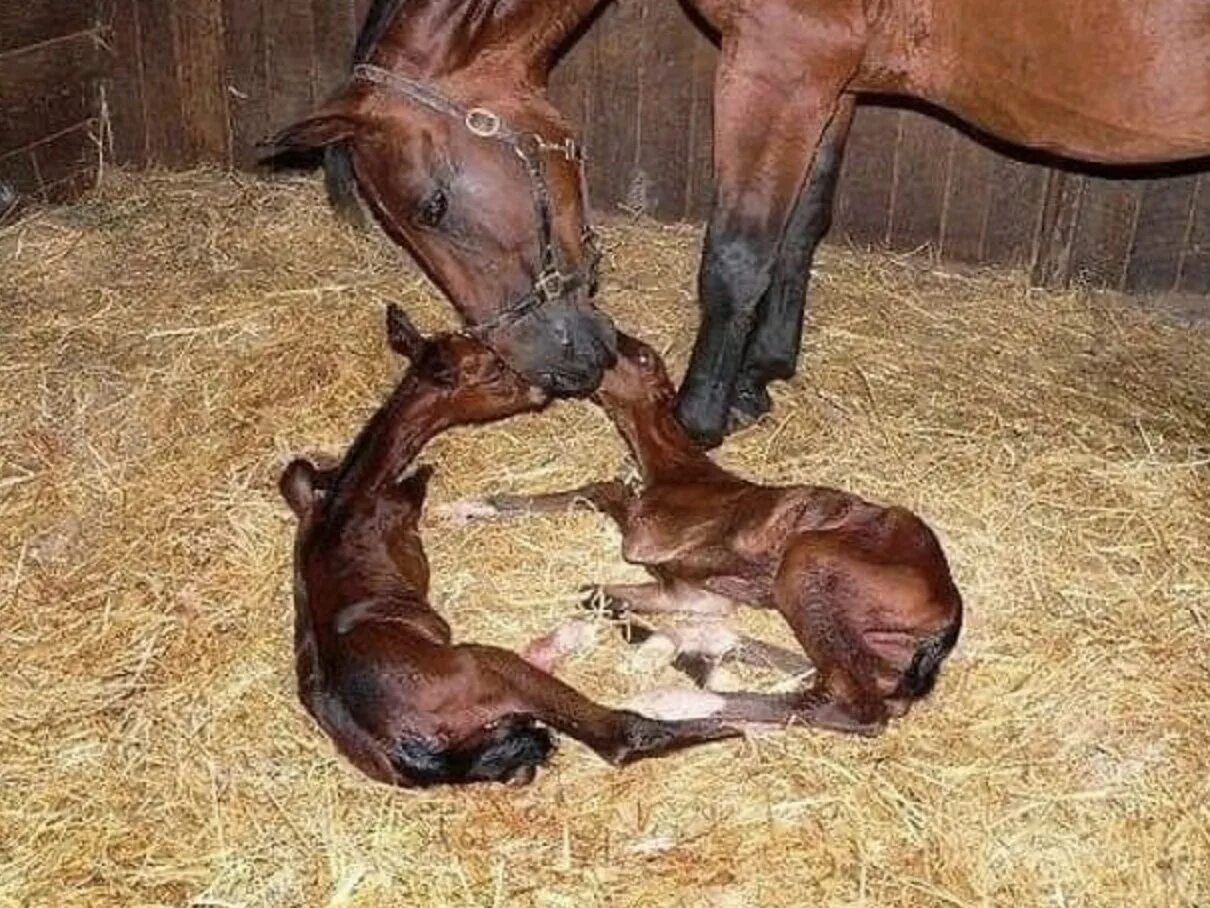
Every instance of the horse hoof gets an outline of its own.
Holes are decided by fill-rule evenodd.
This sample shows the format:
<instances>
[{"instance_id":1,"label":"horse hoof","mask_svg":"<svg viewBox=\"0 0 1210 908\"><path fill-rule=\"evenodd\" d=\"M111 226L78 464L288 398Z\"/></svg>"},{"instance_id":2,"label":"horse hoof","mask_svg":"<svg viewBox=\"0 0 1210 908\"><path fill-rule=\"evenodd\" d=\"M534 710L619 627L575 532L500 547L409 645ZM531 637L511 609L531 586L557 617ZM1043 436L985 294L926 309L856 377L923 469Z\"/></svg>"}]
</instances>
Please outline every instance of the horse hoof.
<instances>
[{"instance_id":1,"label":"horse hoof","mask_svg":"<svg viewBox=\"0 0 1210 908\"><path fill-rule=\"evenodd\" d=\"M484 499L463 499L435 509L437 516L446 521L460 525L464 525L477 520L490 519L499 515L499 509Z\"/></svg>"},{"instance_id":2,"label":"horse hoof","mask_svg":"<svg viewBox=\"0 0 1210 908\"><path fill-rule=\"evenodd\" d=\"M621 708L655 720L668 721L710 718L720 712L726 704L722 697L707 691L675 688L657 688L635 696L624 703Z\"/></svg>"},{"instance_id":3,"label":"horse hoof","mask_svg":"<svg viewBox=\"0 0 1210 908\"><path fill-rule=\"evenodd\" d=\"M655 633L633 650L627 661L627 673L631 675L652 675L666 668L676 658L677 650L676 643L664 634Z\"/></svg>"},{"instance_id":4,"label":"horse hoof","mask_svg":"<svg viewBox=\"0 0 1210 908\"><path fill-rule=\"evenodd\" d=\"M728 414L726 431L730 434L747 428L755 424L772 409L772 398L764 387L743 383L737 389Z\"/></svg>"}]
</instances>

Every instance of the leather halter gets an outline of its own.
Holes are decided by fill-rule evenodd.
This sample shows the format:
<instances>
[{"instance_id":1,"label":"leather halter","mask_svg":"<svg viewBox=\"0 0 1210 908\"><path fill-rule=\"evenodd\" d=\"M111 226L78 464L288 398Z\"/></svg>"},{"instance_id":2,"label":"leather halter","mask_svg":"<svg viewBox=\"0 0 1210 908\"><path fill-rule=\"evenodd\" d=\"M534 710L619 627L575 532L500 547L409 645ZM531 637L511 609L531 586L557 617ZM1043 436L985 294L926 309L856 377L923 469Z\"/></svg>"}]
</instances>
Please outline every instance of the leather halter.
<instances>
[{"instance_id":1,"label":"leather halter","mask_svg":"<svg viewBox=\"0 0 1210 908\"><path fill-rule=\"evenodd\" d=\"M531 291L486 319L468 327L469 333L482 339L492 332L508 327L526 317L543 305L560 299L583 287L595 288L601 255L595 232L586 224L581 239L585 250L584 265L572 271L561 270L554 240L551 199L543 158L545 152L559 153L578 167L585 210L587 205L582 149L571 137L555 143L536 133L518 132L511 128L494 111L481 107L466 108L426 84L370 64L359 64L353 67L353 78L388 90L434 111L461 121L467 130L479 138L500 142L522 161L530 181L539 230L540 270Z\"/></svg>"}]
</instances>

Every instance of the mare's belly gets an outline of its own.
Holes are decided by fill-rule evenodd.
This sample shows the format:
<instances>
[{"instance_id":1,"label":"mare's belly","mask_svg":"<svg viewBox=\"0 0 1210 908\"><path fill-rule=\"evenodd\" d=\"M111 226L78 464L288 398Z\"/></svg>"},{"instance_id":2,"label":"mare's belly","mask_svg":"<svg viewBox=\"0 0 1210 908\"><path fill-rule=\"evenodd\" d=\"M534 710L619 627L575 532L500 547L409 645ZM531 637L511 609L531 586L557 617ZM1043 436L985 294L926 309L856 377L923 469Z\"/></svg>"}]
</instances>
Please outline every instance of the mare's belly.
<instances>
[{"instance_id":1,"label":"mare's belly","mask_svg":"<svg viewBox=\"0 0 1210 908\"><path fill-rule=\"evenodd\" d=\"M871 55L880 56L900 75L898 88L944 107L975 126L1010 142L1085 160L1115 163L1167 161L1210 154L1210 4L1202 0L1019 0L899 0L873 43Z\"/></svg>"}]
</instances>

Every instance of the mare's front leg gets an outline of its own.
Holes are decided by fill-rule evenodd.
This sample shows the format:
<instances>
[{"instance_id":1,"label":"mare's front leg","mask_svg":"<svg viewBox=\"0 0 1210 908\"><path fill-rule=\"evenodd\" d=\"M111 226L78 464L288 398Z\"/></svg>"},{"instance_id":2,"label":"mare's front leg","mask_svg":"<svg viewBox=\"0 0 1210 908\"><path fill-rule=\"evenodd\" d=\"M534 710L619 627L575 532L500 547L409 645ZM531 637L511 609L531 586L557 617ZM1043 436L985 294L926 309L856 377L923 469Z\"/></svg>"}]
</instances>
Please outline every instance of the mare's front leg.
<instances>
[{"instance_id":1,"label":"mare's front leg","mask_svg":"<svg viewBox=\"0 0 1210 908\"><path fill-rule=\"evenodd\" d=\"M727 432L752 424L772 408L766 387L772 380L787 380L795 374L801 344L806 298L815 250L831 226L835 192L855 102L851 95L844 95L841 100L825 134L811 166L807 182L798 199L777 256L769 286L758 308L757 319L744 356L729 415Z\"/></svg>"},{"instance_id":2,"label":"mare's front leg","mask_svg":"<svg viewBox=\"0 0 1210 908\"><path fill-rule=\"evenodd\" d=\"M842 94L859 67L863 50L864 25L854 4L818 4L789 14L777 4L767 4L739 18L734 33L724 35L715 93L715 197L699 274L700 325L688 369L679 393L677 416L698 443L711 447L722 440L728 415L763 297L770 289L793 212L827 129L842 107ZM796 48L793 54L778 54L769 42L774 33L780 46Z\"/></svg>"}]
</instances>

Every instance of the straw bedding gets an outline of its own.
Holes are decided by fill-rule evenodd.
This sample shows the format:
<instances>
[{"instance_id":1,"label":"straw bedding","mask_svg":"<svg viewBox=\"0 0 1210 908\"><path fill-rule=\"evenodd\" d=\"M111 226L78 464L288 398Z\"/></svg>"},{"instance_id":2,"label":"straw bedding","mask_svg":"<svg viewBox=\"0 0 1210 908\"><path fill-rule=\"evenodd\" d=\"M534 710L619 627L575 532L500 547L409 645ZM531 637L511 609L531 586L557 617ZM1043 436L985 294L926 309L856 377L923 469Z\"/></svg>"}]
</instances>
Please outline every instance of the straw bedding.
<instances>
[{"instance_id":1,"label":"straw bedding","mask_svg":"<svg viewBox=\"0 0 1210 908\"><path fill-rule=\"evenodd\" d=\"M271 183L207 174L112 178L98 194L73 207L40 213L0 232L0 749L0 905L695 905L1205 905L1210 903L1210 656L1210 333L1088 294L1031 292L1018 275L943 272L924 261L827 249L819 265L802 377L778 391L773 417L727 444L722 459L753 477L827 483L917 508L941 533L970 612L964 635L931 700L874 742L794 728L615 771L571 741L532 787L400 792L367 783L342 762L294 701L291 657L290 520L273 484L289 451L339 451L400 372L381 339L384 302L399 299L430 329L449 322L445 305L384 242L337 227L312 181ZM616 533L594 515L549 516L495 525L455 526L431 509L425 522L437 601L459 636L515 647L572 613L581 583L639 576L618 559ZM573 403L485 430L449 434L424 455L439 467L430 504L490 490L552 489L612 475L624 462L620 443L590 404ZM697 231L629 221L610 223L605 307L683 366L692 335ZM599 646L569 664L564 677L608 703L679 676L632 660L618 635L602 631ZM785 643L776 620L747 614L747 630ZM766 690L785 680L752 672L739 680Z\"/></svg>"}]
</instances>

